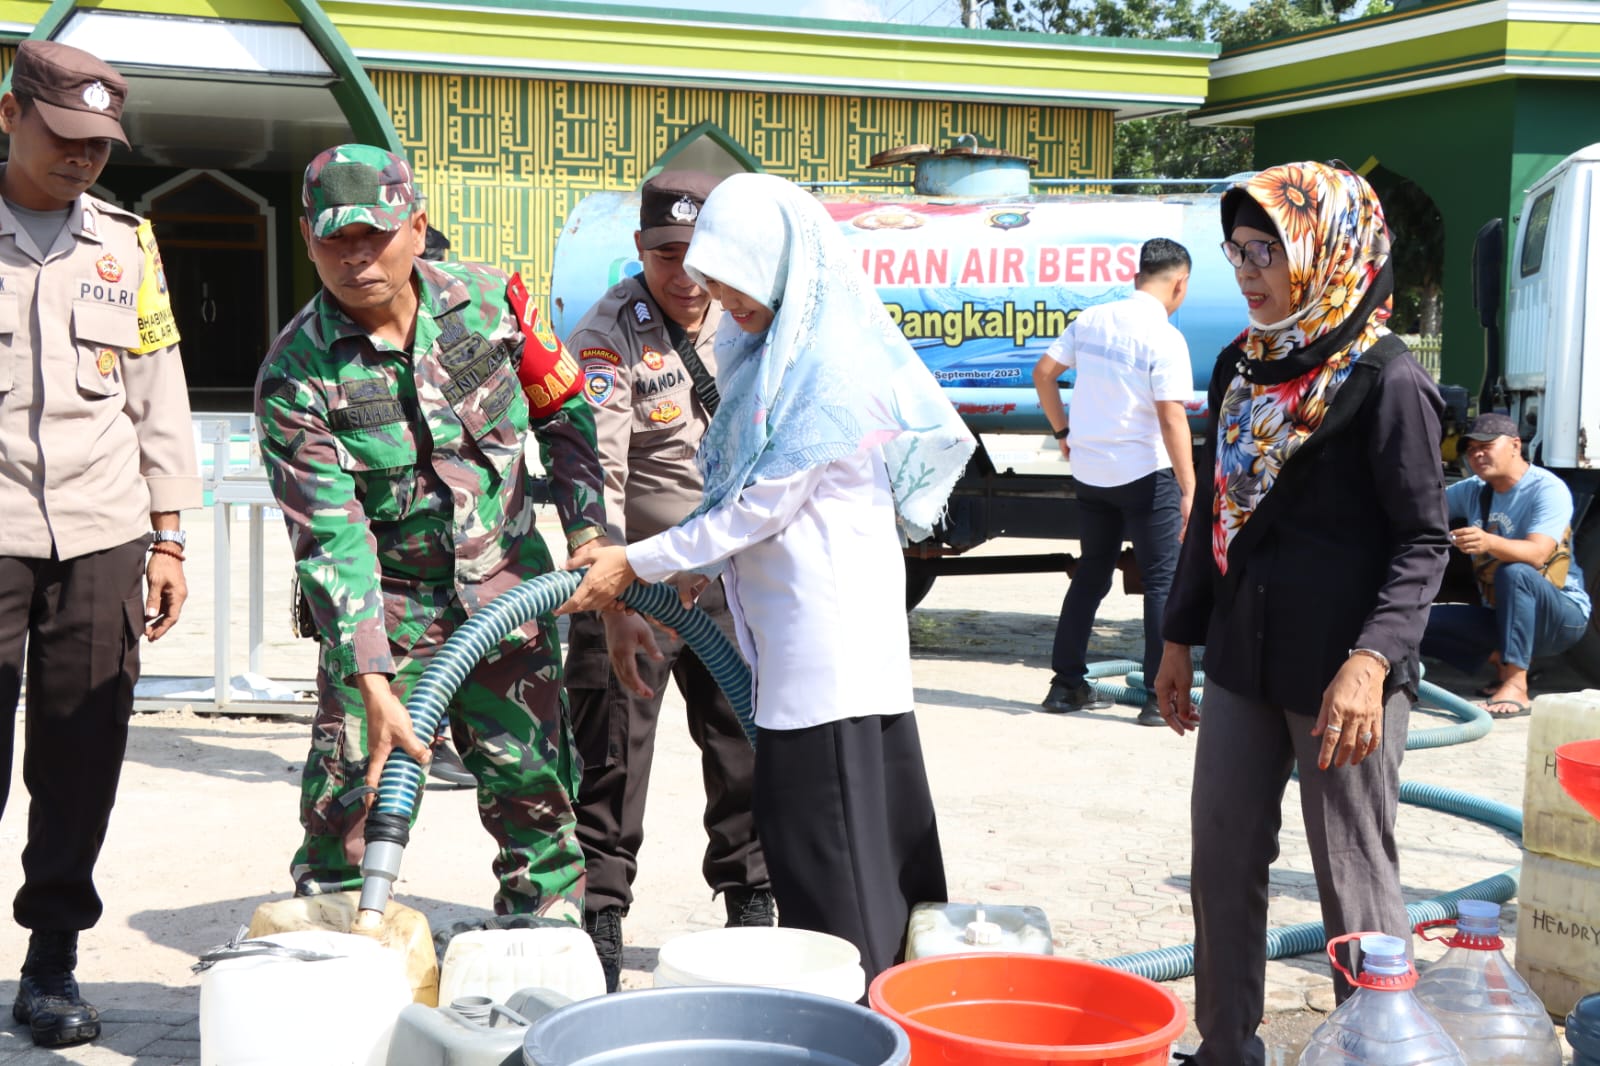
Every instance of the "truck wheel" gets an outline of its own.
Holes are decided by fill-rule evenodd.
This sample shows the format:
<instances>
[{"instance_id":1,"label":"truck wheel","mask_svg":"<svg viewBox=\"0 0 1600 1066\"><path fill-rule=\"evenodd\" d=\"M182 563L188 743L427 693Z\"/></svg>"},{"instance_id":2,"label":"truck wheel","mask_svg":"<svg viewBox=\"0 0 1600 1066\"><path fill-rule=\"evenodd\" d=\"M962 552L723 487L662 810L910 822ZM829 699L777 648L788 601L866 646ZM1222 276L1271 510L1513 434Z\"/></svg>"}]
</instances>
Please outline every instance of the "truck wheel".
<instances>
[{"instance_id":1,"label":"truck wheel","mask_svg":"<svg viewBox=\"0 0 1600 1066\"><path fill-rule=\"evenodd\" d=\"M1574 556L1585 577L1586 587L1592 603L1600 603L1600 514L1592 514L1580 529L1575 541ZM1592 611L1588 629L1578 643L1564 653L1566 661L1590 682L1600 684L1600 611Z\"/></svg>"},{"instance_id":2,"label":"truck wheel","mask_svg":"<svg viewBox=\"0 0 1600 1066\"><path fill-rule=\"evenodd\" d=\"M908 612L917 607L933 587L936 578L931 561L908 556L904 558L906 582L905 596L906 608Z\"/></svg>"}]
</instances>

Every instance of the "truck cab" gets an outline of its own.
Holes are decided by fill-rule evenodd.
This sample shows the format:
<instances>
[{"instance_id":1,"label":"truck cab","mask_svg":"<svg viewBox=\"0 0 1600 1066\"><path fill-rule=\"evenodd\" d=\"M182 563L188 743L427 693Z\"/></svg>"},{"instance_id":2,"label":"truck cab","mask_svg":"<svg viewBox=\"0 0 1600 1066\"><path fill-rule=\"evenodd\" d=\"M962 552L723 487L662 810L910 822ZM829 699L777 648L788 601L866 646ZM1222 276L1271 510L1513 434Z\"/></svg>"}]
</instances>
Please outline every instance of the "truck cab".
<instances>
[{"instance_id":1,"label":"truck cab","mask_svg":"<svg viewBox=\"0 0 1600 1066\"><path fill-rule=\"evenodd\" d=\"M1574 556L1584 573L1591 599L1600 602L1600 509L1592 506L1600 479L1600 221L1600 143L1576 150L1530 186L1506 256L1503 225L1497 219L1483 227L1474 250L1475 298L1486 333L1486 374L1479 400L1480 410L1503 409L1518 422L1528 459L1562 477L1574 496ZM1600 682L1600 619L1591 616L1589 633L1566 657L1593 680ZM1501 344L1501 291L1505 293Z\"/></svg>"}]
</instances>

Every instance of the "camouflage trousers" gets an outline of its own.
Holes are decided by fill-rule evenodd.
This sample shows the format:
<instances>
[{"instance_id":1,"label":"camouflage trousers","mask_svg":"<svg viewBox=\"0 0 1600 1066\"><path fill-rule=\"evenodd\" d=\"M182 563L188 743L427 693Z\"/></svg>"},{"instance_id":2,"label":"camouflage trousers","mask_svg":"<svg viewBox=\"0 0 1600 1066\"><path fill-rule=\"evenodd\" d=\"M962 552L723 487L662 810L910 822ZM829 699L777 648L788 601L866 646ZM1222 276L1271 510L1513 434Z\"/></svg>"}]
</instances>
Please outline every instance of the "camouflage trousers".
<instances>
[{"instance_id":1,"label":"camouflage trousers","mask_svg":"<svg viewBox=\"0 0 1600 1066\"><path fill-rule=\"evenodd\" d=\"M562 687L559 643L552 620L547 616L512 632L471 671L446 708L451 738L465 766L478 781L477 802L480 820L499 846L491 867L500 884L493 903L496 914L533 913L580 922L585 888L583 857L576 837L573 805L581 772ZM328 673L325 653L318 669L318 704L309 755L302 775L300 813L305 835L290 870L300 896L360 888L366 809L359 799L346 803L346 797L363 785L368 761L364 705L355 687ZM455 607L432 626L408 653L396 648L395 693L403 701L450 632L466 618L464 612Z\"/></svg>"}]
</instances>

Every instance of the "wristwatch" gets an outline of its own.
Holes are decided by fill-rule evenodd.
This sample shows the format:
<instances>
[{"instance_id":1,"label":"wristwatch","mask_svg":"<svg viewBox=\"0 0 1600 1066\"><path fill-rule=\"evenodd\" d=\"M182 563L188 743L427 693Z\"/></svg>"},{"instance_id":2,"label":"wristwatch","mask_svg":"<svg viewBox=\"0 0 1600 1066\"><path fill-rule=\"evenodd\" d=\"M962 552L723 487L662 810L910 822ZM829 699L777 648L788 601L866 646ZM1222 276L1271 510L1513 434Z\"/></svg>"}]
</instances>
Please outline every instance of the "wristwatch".
<instances>
[{"instance_id":1,"label":"wristwatch","mask_svg":"<svg viewBox=\"0 0 1600 1066\"><path fill-rule=\"evenodd\" d=\"M175 543L181 548L186 546L186 531L180 530L154 530L151 534L153 543L170 542Z\"/></svg>"},{"instance_id":2,"label":"wristwatch","mask_svg":"<svg viewBox=\"0 0 1600 1066\"><path fill-rule=\"evenodd\" d=\"M1065 439L1068 435L1070 427L1069 425L1052 432L1052 435L1055 439L1060 440Z\"/></svg>"}]
</instances>

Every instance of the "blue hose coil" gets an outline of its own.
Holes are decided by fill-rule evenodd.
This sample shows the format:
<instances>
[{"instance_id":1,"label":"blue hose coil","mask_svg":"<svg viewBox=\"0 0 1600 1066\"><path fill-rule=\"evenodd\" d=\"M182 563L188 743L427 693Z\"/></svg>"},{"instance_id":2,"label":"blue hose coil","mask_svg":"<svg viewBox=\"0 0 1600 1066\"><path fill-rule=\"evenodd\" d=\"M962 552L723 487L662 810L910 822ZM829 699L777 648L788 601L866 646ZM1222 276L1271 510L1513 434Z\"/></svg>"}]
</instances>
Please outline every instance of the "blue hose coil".
<instances>
[{"instance_id":1,"label":"blue hose coil","mask_svg":"<svg viewBox=\"0 0 1600 1066\"><path fill-rule=\"evenodd\" d=\"M453 632L415 683L407 705L417 737L430 738L436 734L449 702L475 665L515 628L553 610L571 596L581 581L583 571L556 571L530 579L494 598ZM752 680L748 665L708 615L697 609L683 609L676 589L669 585L635 583L620 595L624 604L676 630L707 668L727 696L751 745L755 745ZM414 811L426 772L411 756L397 748L389 755L380 779L379 794L372 811L409 819Z\"/></svg>"},{"instance_id":2,"label":"blue hose coil","mask_svg":"<svg viewBox=\"0 0 1600 1066\"><path fill-rule=\"evenodd\" d=\"M1399 786L1399 801L1460 816L1504 830L1520 841L1523 827L1522 813L1514 807L1454 789L1403 780ZM1479 739L1490 731L1494 722L1486 710L1424 680L1419 687L1419 705L1435 706L1460 718L1460 724L1408 732L1406 750L1449 746ZM1409 924L1457 917L1457 903L1464 898L1502 903L1517 894L1521 869L1520 865L1480 881L1406 906ZM1099 960L1101 964L1157 981L1177 980L1194 973L1194 944L1186 944ZM1150 698L1139 663L1124 660L1092 664L1086 673L1098 694L1120 703L1139 706ZM1326 946L1326 929L1319 921L1269 928L1266 939L1268 960L1322 952ZM1126 685L1094 680L1110 676L1125 676ZM1202 691L1197 687L1190 692L1197 705ZM1196 672L1197 686L1203 676Z\"/></svg>"}]
</instances>

